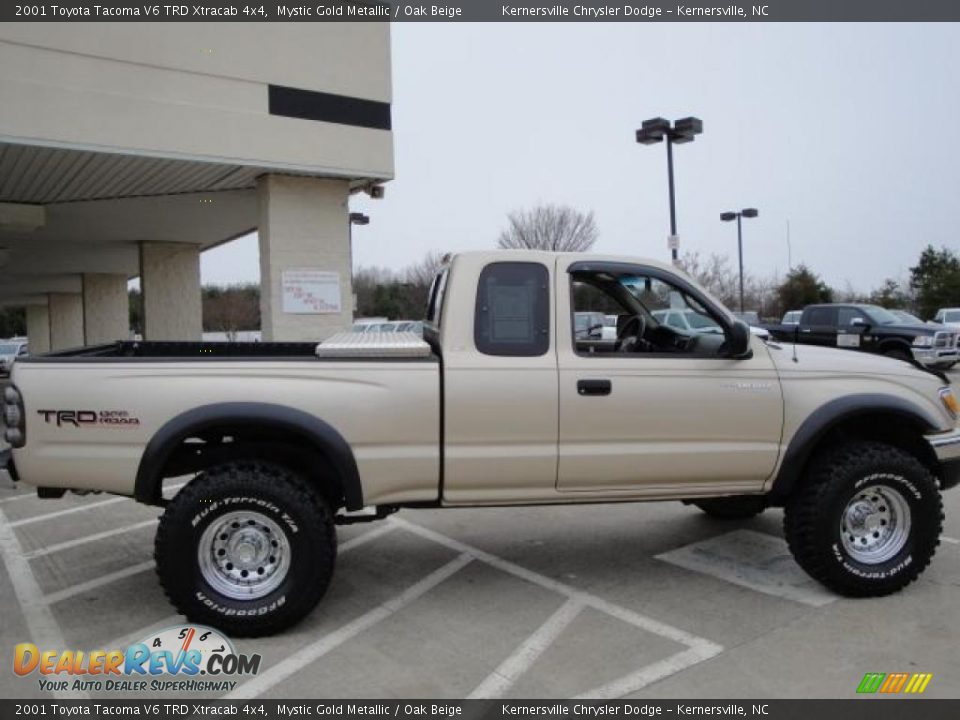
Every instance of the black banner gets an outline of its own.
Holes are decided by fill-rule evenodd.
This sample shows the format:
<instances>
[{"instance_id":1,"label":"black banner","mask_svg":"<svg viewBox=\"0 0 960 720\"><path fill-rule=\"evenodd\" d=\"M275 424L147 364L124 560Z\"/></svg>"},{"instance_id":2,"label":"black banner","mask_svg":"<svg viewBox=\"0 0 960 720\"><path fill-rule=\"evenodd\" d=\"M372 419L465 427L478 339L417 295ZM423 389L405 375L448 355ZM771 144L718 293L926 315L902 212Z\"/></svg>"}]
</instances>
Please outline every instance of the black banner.
<instances>
[{"instance_id":1,"label":"black banner","mask_svg":"<svg viewBox=\"0 0 960 720\"><path fill-rule=\"evenodd\" d=\"M258 22L400 22L405 21L448 22L452 21L543 22L565 21L590 22L911 22L917 21L944 22L960 21L960 3L955 0L753 0L749 2L649 0L599 2L595 0L573 2L567 0L441 0L434 2L309 2L237 2L209 0L187 4L154 4L124 0L63 0L63 4L3 2L0 6L0 21L61 22L92 22L115 21L166 22L235 21Z\"/></svg>"},{"instance_id":2,"label":"black banner","mask_svg":"<svg viewBox=\"0 0 960 720\"><path fill-rule=\"evenodd\" d=\"M371 700L263 700L233 701L153 700L29 701L0 700L0 720L11 718L150 717L160 720L212 717L257 718L355 718L362 720L373 718L395 718L399 720L509 720L517 718L570 718L576 720L648 720L652 718L752 718L771 720L898 720L907 717L911 720L953 720L960 715L960 700L899 700L875 697L856 700L664 700L566 701L543 700L479 701L413 700L393 701Z\"/></svg>"}]
</instances>

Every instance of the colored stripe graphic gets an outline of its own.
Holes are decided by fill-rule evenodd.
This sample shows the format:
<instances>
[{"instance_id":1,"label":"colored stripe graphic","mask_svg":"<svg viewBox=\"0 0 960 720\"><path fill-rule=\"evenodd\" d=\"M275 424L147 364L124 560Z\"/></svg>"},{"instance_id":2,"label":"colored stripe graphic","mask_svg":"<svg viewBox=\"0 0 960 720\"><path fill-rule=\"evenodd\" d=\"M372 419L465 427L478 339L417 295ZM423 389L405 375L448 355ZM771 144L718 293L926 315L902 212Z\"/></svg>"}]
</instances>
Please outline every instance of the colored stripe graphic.
<instances>
[{"instance_id":1,"label":"colored stripe graphic","mask_svg":"<svg viewBox=\"0 0 960 720\"><path fill-rule=\"evenodd\" d=\"M885 673L866 673L856 691L858 693L864 693L869 694L876 693L885 677Z\"/></svg>"},{"instance_id":2,"label":"colored stripe graphic","mask_svg":"<svg viewBox=\"0 0 960 720\"><path fill-rule=\"evenodd\" d=\"M871 694L875 693L890 694L904 693L909 694L922 694L932 679L933 673L866 673L855 691L861 694Z\"/></svg>"}]
</instances>

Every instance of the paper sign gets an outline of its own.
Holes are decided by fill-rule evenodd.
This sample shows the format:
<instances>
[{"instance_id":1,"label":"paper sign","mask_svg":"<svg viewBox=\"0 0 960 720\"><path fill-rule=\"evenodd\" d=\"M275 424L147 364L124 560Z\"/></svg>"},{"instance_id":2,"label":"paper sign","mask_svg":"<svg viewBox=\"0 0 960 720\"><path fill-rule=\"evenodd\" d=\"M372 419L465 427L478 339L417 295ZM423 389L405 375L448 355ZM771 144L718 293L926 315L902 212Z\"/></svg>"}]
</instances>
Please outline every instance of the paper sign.
<instances>
[{"instance_id":1,"label":"paper sign","mask_svg":"<svg viewBox=\"0 0 960 720\"><path fill-rule=\"evenodd\" d=\"M340 277L338 272L305 269L282 270L282 308L284 313L293 314L337 314L341 312L341 298Z\"/></svg>"},{"instance_id":2,"label":"paper sign","mask_svg":"<svg viewBox=\"0 0 960 720\"><path fill-rule=\"evenodd\" d=\"M859 334L855 334L839 333L837 336L837 347L846 347L855 348L860 346L860 341L861 339Z\"/></svg>"}]
</instances>

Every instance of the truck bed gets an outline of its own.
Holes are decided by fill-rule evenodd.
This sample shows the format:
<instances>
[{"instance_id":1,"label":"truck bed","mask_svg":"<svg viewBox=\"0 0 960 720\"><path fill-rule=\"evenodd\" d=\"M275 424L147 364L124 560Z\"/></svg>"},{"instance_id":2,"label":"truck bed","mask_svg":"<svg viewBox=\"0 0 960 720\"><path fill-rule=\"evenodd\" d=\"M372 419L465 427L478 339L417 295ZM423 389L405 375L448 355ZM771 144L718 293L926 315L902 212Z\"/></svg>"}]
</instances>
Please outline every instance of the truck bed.
<instances>
[{"instance_id":1,"label":"truck bed","mask_svg":"<svg viewBox=\"0 0 960 720\"><path fill-rule=\"evenodd\" d=\"M239 342L119 341L114 343L63 350L45 354L21 358L17 362L38 363L156 360L216 360L231 359L254 360L401 360L437 361L429 345L412 333L346 333L336 334L319 344L315 342Z\"/></svg>"}]
</instances>

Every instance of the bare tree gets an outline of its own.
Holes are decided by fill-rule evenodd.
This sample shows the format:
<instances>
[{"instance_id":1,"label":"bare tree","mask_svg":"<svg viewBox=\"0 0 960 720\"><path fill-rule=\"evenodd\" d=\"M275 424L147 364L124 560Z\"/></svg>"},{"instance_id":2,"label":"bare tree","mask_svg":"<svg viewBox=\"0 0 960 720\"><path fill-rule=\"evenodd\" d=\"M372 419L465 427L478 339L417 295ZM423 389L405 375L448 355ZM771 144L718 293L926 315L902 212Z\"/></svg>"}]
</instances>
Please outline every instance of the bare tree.
<instances>
[{"instance_id":1,"label":"bare tree","mask_svg":"<svg viewBox=\"0 0 960 720\"><path fill-rule=\"evenodd\" d=\"M585 214L570 207L549 204L537 206L531 210L514 211L508 214L508 228L502 231L498 239L498 247L505 249L533 249L572 252L582 252L590 249L597 240L598 234L593 212Z\"/></svg>"}]
</instances>

